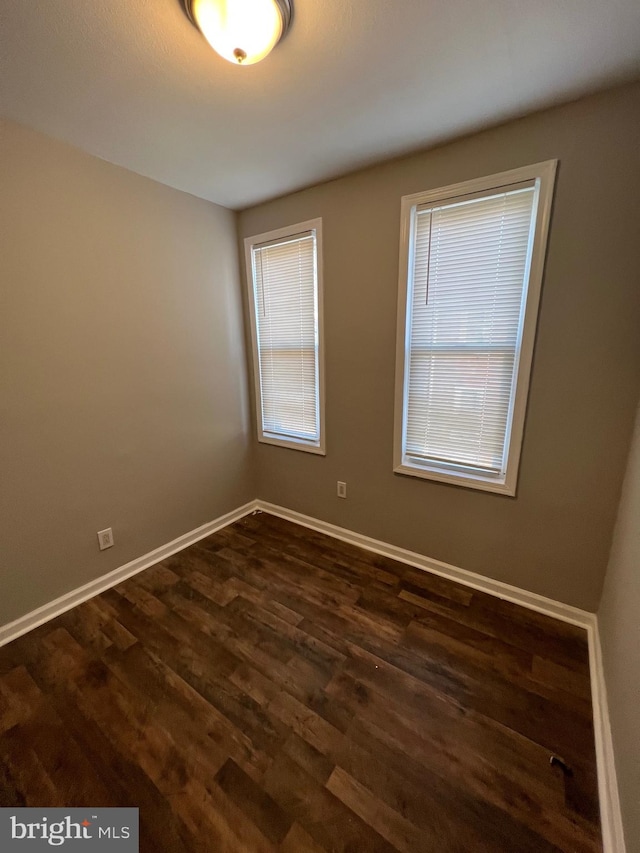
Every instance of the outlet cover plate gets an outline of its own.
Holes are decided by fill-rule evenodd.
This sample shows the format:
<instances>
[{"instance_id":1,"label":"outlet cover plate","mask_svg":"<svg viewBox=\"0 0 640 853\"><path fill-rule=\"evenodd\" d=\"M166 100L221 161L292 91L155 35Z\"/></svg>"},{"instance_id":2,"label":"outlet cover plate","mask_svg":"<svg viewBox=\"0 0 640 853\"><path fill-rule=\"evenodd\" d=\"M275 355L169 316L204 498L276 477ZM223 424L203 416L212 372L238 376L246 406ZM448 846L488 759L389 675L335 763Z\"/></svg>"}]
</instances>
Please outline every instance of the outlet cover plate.
<instances>
[{"instance_id":1,"label":"outlet cover plate","mask_svg":"<svg viewBox=\"0 0 640 853\"><path fill-rule=\"evenodd\" d=\"M97 532L98 541L100 550L104 550L109 548L114 545L114 540L112 531L111 527Z\"/></svg>"}]
</instances>

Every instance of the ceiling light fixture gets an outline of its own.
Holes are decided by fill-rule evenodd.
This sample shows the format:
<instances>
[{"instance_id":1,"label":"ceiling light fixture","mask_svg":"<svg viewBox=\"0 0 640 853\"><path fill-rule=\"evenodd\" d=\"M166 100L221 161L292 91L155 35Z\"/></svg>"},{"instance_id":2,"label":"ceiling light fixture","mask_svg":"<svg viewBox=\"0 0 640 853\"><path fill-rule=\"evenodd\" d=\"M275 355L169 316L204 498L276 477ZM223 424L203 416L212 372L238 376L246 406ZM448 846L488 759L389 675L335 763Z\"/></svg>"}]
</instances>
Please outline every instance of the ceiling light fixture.
<instances>
[{"instance_id":1,"label":"ceiling light fixture","mask_svg":"<svg viewBox=\"0 0 640 853\"><path fill-rule=\"evenodd\" d=\"M284 36L290 26L292 14L292 0L183 0L185 9L190 19L201 32L214 50L221 56L234 64L247 65L254 64L265 58Z\"/></svg>"}]
</instances>

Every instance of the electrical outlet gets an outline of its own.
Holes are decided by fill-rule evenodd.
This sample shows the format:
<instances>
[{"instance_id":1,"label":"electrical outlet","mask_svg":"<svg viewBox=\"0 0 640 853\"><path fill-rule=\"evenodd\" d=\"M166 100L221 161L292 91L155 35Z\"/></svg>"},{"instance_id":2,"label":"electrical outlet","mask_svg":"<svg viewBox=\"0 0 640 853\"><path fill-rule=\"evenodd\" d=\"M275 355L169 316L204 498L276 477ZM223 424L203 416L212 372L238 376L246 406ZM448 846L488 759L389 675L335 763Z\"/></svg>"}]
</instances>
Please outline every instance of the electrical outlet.
<instances>
[{"instance_id":1,"label":"electrical outlet","mask_svg":"<svg viewBox=\"0 0 640 853\"><path fill-rule=\"evenodd\" d=\"M114 545L114 540L113 533L111 527L97 532L98 541L100 550L104 550L109 548Z\"/></svg>"},{"instance_id":2,"label":"electrical outlet","mask_svg":"<svg viewBox=\"0 0 640 853\"><path fill-rule=\"evenodd\" d=\"M338 481L337 484L337 496L340 498L347 498L347 486L346 482Z\"/></svg>"}]
</instances>

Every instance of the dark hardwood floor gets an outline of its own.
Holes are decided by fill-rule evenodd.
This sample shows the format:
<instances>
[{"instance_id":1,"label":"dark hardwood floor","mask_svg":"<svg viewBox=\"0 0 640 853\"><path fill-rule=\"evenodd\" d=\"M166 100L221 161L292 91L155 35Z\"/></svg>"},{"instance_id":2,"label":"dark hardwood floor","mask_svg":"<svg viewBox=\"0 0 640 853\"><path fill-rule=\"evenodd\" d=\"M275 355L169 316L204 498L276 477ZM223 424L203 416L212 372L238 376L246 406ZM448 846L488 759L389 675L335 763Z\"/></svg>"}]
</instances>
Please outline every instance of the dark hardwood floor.
<instances>
[{"instance_id":1,"label":"dark hardwood floor","mask_svg":"<svg viewBox=\"0 0 640 853\"><path fill-rule=\"evenodd\" d=\"M38 806L139 806L142 851L418 851L422 853L548 853L601 851L586 634L582 630L340 542L260 512L221 531L0 649L0 804ZM552 754L560 756L571 772L549 763Z\"/></svg>"}]
</instances>

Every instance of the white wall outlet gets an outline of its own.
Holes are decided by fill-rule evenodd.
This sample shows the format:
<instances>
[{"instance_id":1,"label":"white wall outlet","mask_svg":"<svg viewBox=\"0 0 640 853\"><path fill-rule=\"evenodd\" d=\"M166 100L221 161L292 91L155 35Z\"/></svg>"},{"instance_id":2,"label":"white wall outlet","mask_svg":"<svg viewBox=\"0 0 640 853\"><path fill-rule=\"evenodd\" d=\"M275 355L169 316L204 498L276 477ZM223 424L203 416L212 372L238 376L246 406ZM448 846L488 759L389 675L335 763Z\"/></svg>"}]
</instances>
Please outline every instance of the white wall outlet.
<instances>
[{"instance_id":1,"label":"white wall outlet","mask_svg":"<svg viewBox=\"0 0 640 853\"><path fill-rule=\"evenodd\" d=\"M109 548L114 545L114 540L113 533L111 527L97 532L98 541L100 550L104 550Z\"/></svg>"},{"instance_id":2,"label":"white wall outlet","mask_svg":"<svg viewBox=\"0 0 640 853\"><path fill-rule=\"evenodd\" d=\"M337 496L340 498L347 498L347 486L346 482L338 481L337 484Z\"/></svg>"}]
</instances>

